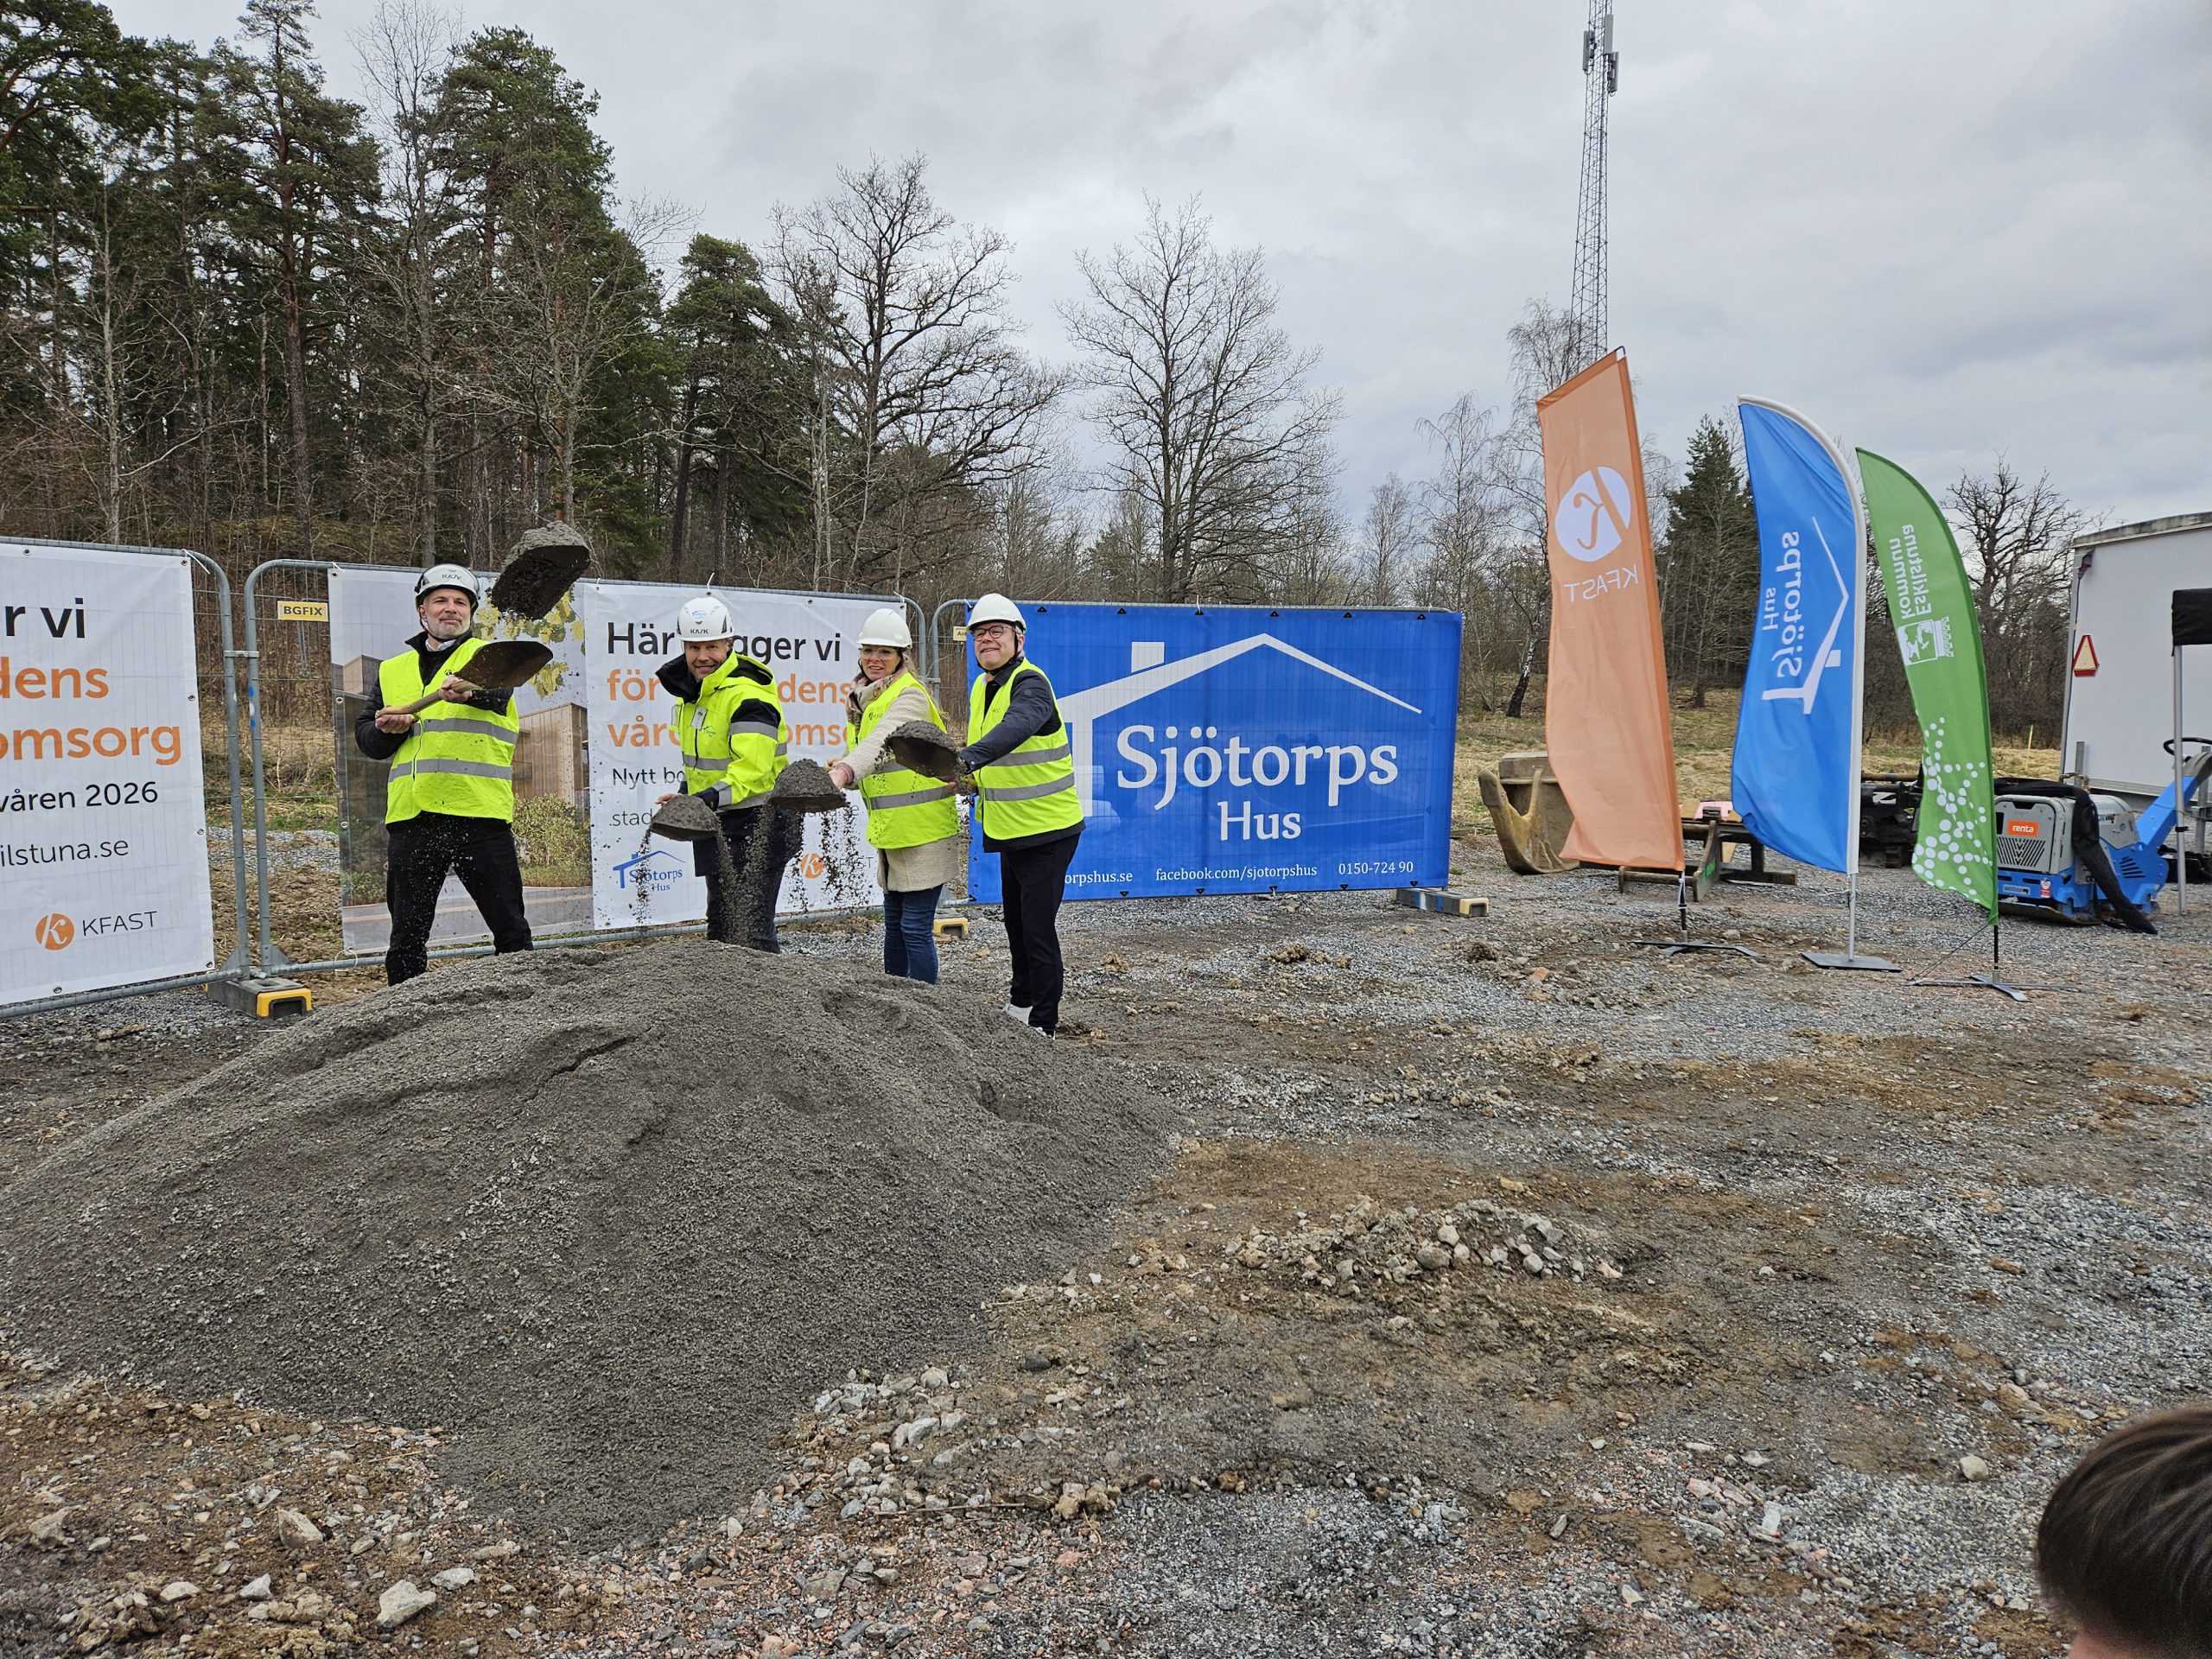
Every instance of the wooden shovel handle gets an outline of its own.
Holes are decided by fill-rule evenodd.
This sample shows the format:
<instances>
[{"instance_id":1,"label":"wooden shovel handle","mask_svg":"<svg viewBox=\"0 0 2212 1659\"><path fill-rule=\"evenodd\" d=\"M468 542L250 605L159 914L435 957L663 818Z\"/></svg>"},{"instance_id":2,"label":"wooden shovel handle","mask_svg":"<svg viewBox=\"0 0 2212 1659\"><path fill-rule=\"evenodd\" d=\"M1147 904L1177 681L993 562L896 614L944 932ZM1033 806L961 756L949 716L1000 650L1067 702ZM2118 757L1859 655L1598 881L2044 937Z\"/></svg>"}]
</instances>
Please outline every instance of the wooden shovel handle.
<instances>
[{"instance_id":1,"label":"wooden shovel handle","mask_svg":"<svg viewBox=\"0 0 2212 1659\"><path fill-rule=\"evenodd\" d=\"M442 699L443 685L437 690L432 691L408 704L379 711L384 713L415 715ZM468 683L464 677L456 676L446 681L443 684Z\"/></svg>"}]
</instances>

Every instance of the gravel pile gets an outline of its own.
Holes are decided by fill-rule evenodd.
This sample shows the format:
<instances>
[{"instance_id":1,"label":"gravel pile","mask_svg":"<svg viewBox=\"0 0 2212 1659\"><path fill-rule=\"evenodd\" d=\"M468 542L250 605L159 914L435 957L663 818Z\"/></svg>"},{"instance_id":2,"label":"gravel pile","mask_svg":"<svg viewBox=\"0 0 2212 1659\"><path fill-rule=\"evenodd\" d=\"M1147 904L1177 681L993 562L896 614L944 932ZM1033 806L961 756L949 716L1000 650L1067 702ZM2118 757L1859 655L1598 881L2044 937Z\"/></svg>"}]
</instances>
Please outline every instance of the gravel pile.
<instances>
[{"instance_id":1,"label":"gravel pile","mask_svg":"<svg viewBox=\"0 0 2212 1659\"><path fill-rule=\"evenodd\" d=\"M728 1502L770 1472L766 1442L828 1377L969 1339L979 1299L1084 1249L1115 1203L1166 1156L1163 1106L1124 1071L1037 1039L991 1009L839 966L689 941L623 953L550 952L468 963L315 1018L184 1090L87 1132L0 1193L0 1340L202 1394L232 1390L307 1414L443 1425L457 1477L589 1537L635 1537Z\"/></svg>"},{"instance_id":2,"label":"gravel pile","mask_svg":"<svg viewBox=\"0 0 2212 1659\"><path fill-rule=\"evenodd\" d=\"M1538 1276L1566 1273L1579 1281L1588 1271L1603 1279L1620 1279L1621 1272L1587 1240L1542 1215L1512 1211L1485 1199L1471 1200L1442 1211L1424 1211L1414 1205L1389 1209L1365 1197L1322 1224L1278 1236L1258 1230L1229 1241L1222 1252L1228 1261L1243 1268L1293 1267L1304 1282L1359 1295L1363 1285L1402 1285L1424 1275L1485 1268Z\"/></svg>"}]
</instances>

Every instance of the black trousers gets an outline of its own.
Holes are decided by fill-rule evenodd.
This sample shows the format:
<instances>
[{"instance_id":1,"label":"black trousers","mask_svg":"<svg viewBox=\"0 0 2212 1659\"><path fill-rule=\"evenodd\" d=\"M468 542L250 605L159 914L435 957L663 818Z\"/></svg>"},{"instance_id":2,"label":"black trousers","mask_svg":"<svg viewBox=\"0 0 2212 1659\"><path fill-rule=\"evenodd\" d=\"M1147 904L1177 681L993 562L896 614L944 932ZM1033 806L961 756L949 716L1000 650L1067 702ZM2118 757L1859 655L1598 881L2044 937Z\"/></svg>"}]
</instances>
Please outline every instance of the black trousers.
<instances>
[{"instance_id":1,"label":"black trousers","mask_svg":"<svg viewBox=\"0 0 2212 1659\"><path fill-rule=\"evenodd\" d=\"M791 813L763 804L721 813L722 842L695 842L695 868L708 882L707 934L709 939L728 943L741 942L764 952L779 952L775 909L785 868L798 849L799 838ZM726 847L729 862L725 870L720 855Z\"/></svg>"},{"instance_id":2,"label":"black trousers","mask_svg":"<svg viewBox=\"0 0 2212 1659\"><path fill-rule=\"evenodd\" d=\"M500 953L531 950L532 944L517 851L511 824L499 820L423 812L388 830L387 905L391 924L385 965L389 984L397 984L423 973L440 893L448 873L456 874L492 931L495 950Z\"/></svg>"},{"instance_id":3,"label":"black trousers","mask_svg":"<svg viewBox=\"0 0 2212 1659\"><path fill-rule=\"evenodd\" d=\"M1065 980L1063 960L1056 925L1068 869L1080 837L1079 833L1035 846L1000 851L1003 910L1012 960L1009 1001L1031 1009L1030 1024L1049 1033L1058 1028Z\"/></svg>"}]
</instances>

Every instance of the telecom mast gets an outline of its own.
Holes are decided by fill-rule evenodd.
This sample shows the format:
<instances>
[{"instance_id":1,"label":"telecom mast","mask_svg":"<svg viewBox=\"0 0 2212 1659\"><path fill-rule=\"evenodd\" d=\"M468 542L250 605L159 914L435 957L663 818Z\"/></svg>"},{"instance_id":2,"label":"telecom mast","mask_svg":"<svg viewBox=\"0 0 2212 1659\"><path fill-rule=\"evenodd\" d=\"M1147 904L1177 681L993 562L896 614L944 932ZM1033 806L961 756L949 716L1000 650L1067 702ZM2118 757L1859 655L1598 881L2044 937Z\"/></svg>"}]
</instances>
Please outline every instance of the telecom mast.
<instances>
[{"instance_id":1,"label":"telecom mast","mask_svg":"<svg viewBox=\"0 0 2212 1659\"><path fill-rule=\"evenodd\" d=\"M1589 23L1583 38L1582 58L1586 83L1585 113L1572 305L1575 368L1586 367L1608 350L1607 244L1607 100L1618 87L1618 54L1614 48L1611 0L1590 0Z\"/></svg>"}]
</instances>

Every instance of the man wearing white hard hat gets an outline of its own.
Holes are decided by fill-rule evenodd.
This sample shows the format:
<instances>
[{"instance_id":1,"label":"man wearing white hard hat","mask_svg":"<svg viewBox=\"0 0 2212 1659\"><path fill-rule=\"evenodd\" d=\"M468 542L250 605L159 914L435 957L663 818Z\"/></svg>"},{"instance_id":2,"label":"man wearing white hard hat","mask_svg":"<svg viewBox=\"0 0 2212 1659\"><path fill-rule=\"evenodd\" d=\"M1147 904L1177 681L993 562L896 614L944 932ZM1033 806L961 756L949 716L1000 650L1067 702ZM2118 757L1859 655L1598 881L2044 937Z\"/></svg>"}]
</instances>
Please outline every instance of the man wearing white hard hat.
<instances>
[{"instance_id":1,"label":"man wearing white hard hat","mask_svg":"<svg viewBox=\"0 0 2212 1659\"><path fill-rule=\"evenodd\" d=\"M711 838L695 843L695 869L708 881L708 938L777 952L776 906L785 871L797 846L790 814L768 802L787 760L789 734L771 669L736 649L736 628L722 601L709 594L687 601L678 613L677 631L683 652L658 670L658 680L676 701L671 725L683 761L685 792L704 798L718 812L729 858L729 890L726 892L721 853Z\"/></svg>"},{"instance_id":2,"label":"man wearing white hard hat","mask_svg":"<svg viewBox=\"0 0 2212 1659\"><path fill-rule=\"evenodd\" d=\"M868 811L868 839L877 853L877 878L884 896L886 974L935 984L939 974L932 925L944 887L958 873L960 821L952 785L906 768L887 748L887 739L908 722L923 722L944 731L945 722L933 699L910 667L912 637L903 609L883 607L865 619L858 639L859 670L847 696L846 753L827 767L841 788L859 787Z\"/></svg>"},{"instance_id":3,"label":"man wearing white hard hat","mask_svg":"<svg viewBox=\"0 0 2212 1659\"><path fill-rule=\"evenodd\" d=\"M499 953L530 950L532 943L513 833L512 764L520 727L509 690L480 690L466 680L465 669L482 643L470 636L479 595L475 577L463 567L447 563L423 569L414 588L421 631L378 667L379 707L356 721L356 747L372 760L388 760L386 901L391 925L385 965L389 983L397 984L423 973L439 896L448 874L455 874L482 915ZM415 714L402 710L431 696L438 699Z\"/></svg>"},{"instance_id":4,"label":"man wearing white hard hat","mask_svg":"<svg viewBox=\"0 0 2212 1659\"><path fill-rule=\"evenodd\" d=\"M958 759L974 786L985 849L1001 859L1002 906L1012 961L1007 1014L1048 1035L1058 1031L1065 975L1056 923L1068 871L1084 823L1068 735L1049 678L1025 657L1026 621L1019 608L1001 594L987 593L969 609L968 634L980 672L972 683L967 744Z\"/></svg>"}]
</instances>

